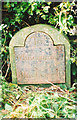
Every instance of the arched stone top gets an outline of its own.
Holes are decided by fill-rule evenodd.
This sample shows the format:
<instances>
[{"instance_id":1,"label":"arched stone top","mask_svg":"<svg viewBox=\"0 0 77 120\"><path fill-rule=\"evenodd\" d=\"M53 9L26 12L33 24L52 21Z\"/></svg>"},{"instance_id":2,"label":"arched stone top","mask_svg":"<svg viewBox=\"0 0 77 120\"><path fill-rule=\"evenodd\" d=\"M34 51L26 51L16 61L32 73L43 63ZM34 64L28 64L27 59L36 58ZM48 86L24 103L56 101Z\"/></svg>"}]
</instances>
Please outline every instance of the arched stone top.
<instances>
[{"instance_id":1,"label":"arched stone top","mask_svg":"<svg viewBox=\"0 0 77 120\"><path fill-rule=\"evenodd\" d=\"M50 25L41 24L37 24L29 27L27 27L22 29L13 36L10 42L9 48L10 54L10 58L12 73L12 77L13 83L17 83L17 77L16 68L16 64L18 64L18 67L20 64L19 59L20 61L20 57L23 59L25 60L23 61L22 59L23 63L24 61L28 60L30 58L25 59L25 56L27 55L27 53L26 53L25 52L26 48L27 48L26 44L28 45L29 41L30 43L31 48L30 50L32 49L32 44L34 45L34 38L36 34L36 40L35 42L42 42L39 40L42 36L41 41L44 37L43 43L44 42L45 45L46 40L46 36L48 40L49 39L50 48L55 52L55 56L54 58L54 53L52 57L48 56L47 55L47 59L51 60L53 57L55 62L56 59L56 56L59 60L59 57L57 53L57 52L62 51L62 54L60 55L65 56L60 58L64 60L62 61L65 61L65 63L61 61L61 64L60 62L56 63L59 65L59 64L62 66L60 67L65 66L65 71L64 69L65 72L64 73L60 73L64 75L66 73L66 74L65 78L63 78L67 84L67 86L70 86L70 66L69 62L70 56L70 45L66 37L62 34L56 29L50 26ZM31 60L35 58L34 57L36 58L37 52L36 52L35 56L33 56L32 55ZM40 46L39 48L37 47L38 45L41 46L41 43L37 44L36 46L39 50L40 52ZM41 60L41 53L39 52L40 53L37 57L38 59L38 56ZM22 57L21 56L21 55L23 51L23 55L24 57ZM45 54L45 53L44 54L42 49L42 54L46 55ZM35 47L33 52L35 52L36 48L35 50ZM39 36L39 32L41 36L40 37ZM44 48L44 52L47 52L45 50ZM49 72L50 76L52 75ZM56 81L54 81L56 84L57 78ZM46 59L45 57L44 55L44 59ZM22 69L24 68L20 66ZM61 69L64 70L61 68L60 70L61 72ZM28 53L30 54L31 54L30 52ZM15 60L18 59L18 61ZM24 70L25 72L25 67ZM24 53L26 54L24 55L24 54ZM40 58L39 56L40 54ZM48 51L49 53L49 50ZM17 52L18 51L20 52ZM39 68L39 65L38 66ZM55 74L56 76L56 73ZM59 80L60 82L60 79ZM19 62L19 64L18 63Z\"/></svg>"},{"instance_id":2,"label":"arched stone top","mask_svg":"<svg viewBox=\"0 0 77 120\"><path fill-rule=\"evenodd\" d=\"M53 39L50 37L52 36L50 36L44 32L38 31L36 32L34 32L28 35L26 39L25 38L24 46L26 46L26 44L29 44L29 46L33 46L34 47L35 45L35 48L37 44L37 47L41 46L42 43L42 46L47 46L47 44L51 45L52 47L54 44Z\"/></svg>"},{"instance_id":3,"label":"arched stone top","mask_svg":"<svg viewBox=\"0 0 77 120\"><path fill-rule=\"evenodd\" d=\"M42 31L36 31L38 32L33 32L29 34L26 38L24 42L24 47L26 43L27 44L28 41L30 43L31 41L31 45L33 41L34 43L35 39L34 41L35 38L37 43L38 42L42 42L39 44L39 45L43 42L47 42L45 41L47 38L48 42L50 42L53 46L54 44L54 42L52 38L50 37L52 36L50 36L46 33ZM41 41L40 40L41 37ZM33 43L33 45L34 45L34 44Z\"/></svg>"},{"instance_id":4,"label":"arched stone top","mask_svg":"<svg viewBox=\"0 0 77 120\"><path fill-rule=\"evenodd\" d=\"M13 46L21 46L19 45L24 46L24 42L28 35L34 32L41 31L39 32L44 32L50 36L53 40L55 45L58 44L65 44L66 46L70 46L69 42L68 41L64 35L62 34L56 29L49 25L42 24L38 24L36 25L32 25L34 26L24 28L22 29L14 35L10 43L12 47ZM21 39L23 40L20 40Z\"/></svg>"}]
</instances>

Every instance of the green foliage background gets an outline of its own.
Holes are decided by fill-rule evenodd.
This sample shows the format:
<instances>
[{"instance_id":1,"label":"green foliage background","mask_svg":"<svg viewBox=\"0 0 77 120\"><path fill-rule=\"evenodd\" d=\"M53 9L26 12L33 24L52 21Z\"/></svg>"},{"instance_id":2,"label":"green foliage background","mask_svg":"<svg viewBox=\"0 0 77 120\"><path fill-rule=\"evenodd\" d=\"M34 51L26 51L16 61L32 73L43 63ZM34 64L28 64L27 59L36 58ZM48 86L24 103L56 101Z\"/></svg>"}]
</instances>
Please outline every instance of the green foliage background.
<instances>
[{"instance_id":1,"label":"green foliage background","mask_svg":"<svg viewBox=\"0 0 77 120\"><path fill-rule=\"evenodd\" d=\"M55 27L61 32L66 35L69 39L69 41L71 45L71 56L70 63L72 67L72 83L76 82L76 78L77 70L76 66L77 64L76 58L77 42L76 44L77 35L75 33L75 29L74 31L76 24L76 16L75 9L76 5L75 2L69 3L71 2L61 2L63 3L57 2L33 2L29 1L31 2L3 2L2 5L2 23L0 27L0 28L2 32L2 39L0 43L1 43L1 55L2 61L1 76L2 76L9 82L11 82L11 70L10 66L9 51L9 43L14 34L24 27L28 27L32 25L43 23L43 24L47 24L51 25ZM2 80L2 77L1 78Z\"/></svg>"}]
</instances>

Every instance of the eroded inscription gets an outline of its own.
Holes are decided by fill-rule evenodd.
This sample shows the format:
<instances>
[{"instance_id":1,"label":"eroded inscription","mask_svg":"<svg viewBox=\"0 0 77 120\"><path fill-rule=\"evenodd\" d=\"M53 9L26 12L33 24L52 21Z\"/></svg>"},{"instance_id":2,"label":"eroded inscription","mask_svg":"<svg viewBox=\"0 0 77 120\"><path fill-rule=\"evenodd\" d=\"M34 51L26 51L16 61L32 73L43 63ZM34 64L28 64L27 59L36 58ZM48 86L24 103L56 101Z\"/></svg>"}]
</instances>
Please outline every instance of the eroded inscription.
<instances>
[{"instance_id":1,"label":"eroded inscription","mask_svg":"<svg viewBox=\"0 0 77 120\"><path fill-rule=\"evenodd\" d=\"M56 45L58 46L53 45L53 41L50 37L50 36L45 33L41 32L35 32L31 34L27 37L24 47L14 47L15 55L16 68L17 76L17 83L20 84L45 84L49 81L53 83L65 83L65 63L64 50L64 46L62 45Z\"/></svg>"}]
</instances>

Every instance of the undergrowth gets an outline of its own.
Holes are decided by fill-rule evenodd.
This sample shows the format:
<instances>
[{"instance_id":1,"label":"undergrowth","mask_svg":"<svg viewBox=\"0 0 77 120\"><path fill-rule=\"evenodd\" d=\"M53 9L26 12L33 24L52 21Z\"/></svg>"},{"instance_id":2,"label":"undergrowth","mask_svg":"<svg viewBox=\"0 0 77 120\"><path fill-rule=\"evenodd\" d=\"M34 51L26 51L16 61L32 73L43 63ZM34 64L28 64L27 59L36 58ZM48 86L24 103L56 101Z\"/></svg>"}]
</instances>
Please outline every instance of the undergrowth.
<instances>
[{"instance_id":1,"label":"undergrowth","mask_svg":"<svg viewBox=\"0 0 77 120\"><path fill-rule=\"evenodd\" d=\"M4 107L1 111L0 109L0 114L1 118L75 118L76 114L76 105L77 103L75 99L76 95L76 91L75 87L73 87L68 90L67 89L63 90L58 86L54 85L48 88L43 88L38 86L38 87L32 85L30 86L21 87L16 84L15 84L4 82L2 87L3 89L3 97L2 102L4 105Z\"/></svg>"}]
</instances>

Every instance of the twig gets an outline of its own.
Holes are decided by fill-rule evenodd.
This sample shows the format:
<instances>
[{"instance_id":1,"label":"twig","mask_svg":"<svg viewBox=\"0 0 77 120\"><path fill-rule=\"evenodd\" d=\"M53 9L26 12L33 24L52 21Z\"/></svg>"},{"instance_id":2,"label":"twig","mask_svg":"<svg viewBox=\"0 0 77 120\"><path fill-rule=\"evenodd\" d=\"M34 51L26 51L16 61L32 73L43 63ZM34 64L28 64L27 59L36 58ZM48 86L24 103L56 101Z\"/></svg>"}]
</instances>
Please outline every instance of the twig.
<instances>
[{"instance_id":1,"label":"twig","mask_svg":"<svg viewBox=\"0 0 77 120\"><path fill-rule=\"evenodd\" d=\"M13 106L15 103L14 101L13 102L9 98L8 100ZM14 102L14 103L13 103Z\"/></svg>"},{"instance_id":2,"label":"twig","mask_svg":"<svg viewBox=\"0 0 77 120\"><path fill-rule=\"evenodd\" d=\"M16 103L13 108L13 112L14 111L16 106L20 101L23 97L25 95L22 95Z\"/></svg>"},{"instance_id":3,"label":"twig","mask_svg":"<svg viewBox=\"0 0 77 120\"><path fill-rule=\"evenodd\" d=\"M8 67L5 75L5 79L8 73L9 67L10 69L10 64L8 64Z\"/></svg>"},{"instance_id":4,"label":"twig","mask_svg":"<svg viewBox=\"0 0 77 120\"><path fill-rule=\"evenodd\" d=\"M61 88L56 85L55 85L52 83L48 81L47 82L59 89L61 90L59 91L63 91L61 92L65 93L65 91L61 89Z\"/></svg>"},{"instance_id":5,"label":"twig","mask_svg":"<svg viewBox=\"0 0 77 120\"><path fill-rule=\"evenodd\" d=\"M61 109L65 102L63 103L62 103L58 110L57 111L57 112Z\"/></svg>"},{"instance_id":6,"label":"twig","mask_svg":"<svg viewBox=\"0 0 77 120\"><path fill-rule=\"evenodd\" d=\"M2 69L7 62L8 61L5 61L1 68L0 73L2 76Z\"/></svg>"},{"instance_id":7,"label":"twig","mask_svg":"<svg viewBox=\"0 0 77 120\"><path fill-rule=\"evenodd\" d=\"M57 27L59 24L59 23L58 21L55 27L56 29Z\"/></svg>"},{"instance_id":8,"label":"twig","mask_svg":"<svg viewBox=\"0 0 77 120\"><path fill-rule=\"evenodd\" d=\"M8 11L8 9L2 9L2 11Z\"/></svg>"},{"instance_id":9,"label":"twig","mask_svg":"<svg viewBox=\"0 0 77 120\"><path fill-rule=\"evenodd\" d=\"M64 91L59 87L48 81L46 82L48 82L59 89L64 93L67 93ZM72 100L69 98L67 98L59 94L59 96L65 98L70 101L76 103L77 103L76 101Z\"/></svg>"},{"instance_id":10,"label":"twig","mask_svg":"<svg viewBox=\"0 0 77 120\"><path fill-rule=\"evenodd\" d=\"M7 61L5 61L1 68L2 71L2 67L3 68Z\"/></svg>"},{"instance_id":11,"label":"twig","mask_svg":"<svg viewBox=\"0 0 77 120\"><path fill-rule=\"evenodd\" d=\"M43 108L45 107L41 106L43 109L50 112L51 110L52 114L56 115L56 114L52 112L55 112L51 109Z\"/></svg>"},{"instance_id":12,"label":"twig","mask_svg":"<svg viewBox=\"0 0 77 120\"><path fill-rule=\"evenodd\" d=\"M77 102L69 98L67 98L61 95L58 96L65 98L70 101L76 103L77 103Z\"/></svg>"},{"instance_id":13,"label":"twig","mask_svg":"<svg viewBox=\"0 0 77 120\"><path fill-rule=\"evenodd\" d=\"M27 22L23 20L24 24L25 22L27 26L30 27L30 26Z\"/></svg>"},{"instance_id":14,"label":"twig","mask_svg":"<svg viewBox=\"0 0 77 120\"><path fill-rule=\"evenodd\" d=\"M75 83L71 86L74 87L76 84L77 86L77 83Z\"/></svg>"}]
</instances>

